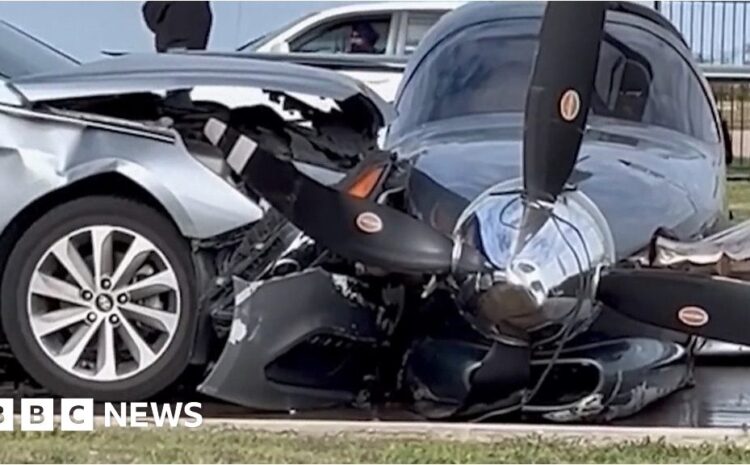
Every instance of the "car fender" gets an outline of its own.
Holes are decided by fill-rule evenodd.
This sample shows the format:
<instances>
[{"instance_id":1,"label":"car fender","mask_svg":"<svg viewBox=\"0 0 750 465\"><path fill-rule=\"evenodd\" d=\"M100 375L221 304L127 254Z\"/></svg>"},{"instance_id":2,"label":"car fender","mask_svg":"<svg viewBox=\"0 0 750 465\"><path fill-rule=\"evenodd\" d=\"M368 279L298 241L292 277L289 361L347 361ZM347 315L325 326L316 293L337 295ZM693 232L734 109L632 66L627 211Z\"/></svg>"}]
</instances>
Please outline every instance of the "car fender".
<instances>
[{"instance_id":1,"label":"car fender","mask_svg":"<svg viewBox=\"0 0 750 465\"><path fill-rule=\"evenodd\" d=\"M264 215L260 207L229 185L201 165L195 167L195 181L199 182L203 181L210 182L214 189L206 193L208 198L200 198L202 193L209 189L196 189L193 193L187 192L189 186L195 187L195 183L185 178L175 180L161 175L161 169L120 158L104 158L91 161L75 167L68 173L66 185L72 185L98 175L109 174L120 174L135 183L153 196L169 215L184 236L193 239L203 239L212 237L257 221ZM213 183L212 176L225 185Z\"/></svg>"},{"instance_id":2,"label":"car fender","mask_svg":"<svg viewBox=\"0 0 750 465\"><path fill-rule=\"evenodd\" d=\"M34 202L97 175L118 173L128 178L151 194L163 206L184 236L197 239L209 238L254 222L264 215L260 207L192 156L177 137L167 140L92 126L80 121L56 118L26 111L22 116L4 113L0 115L3 141L0 145L0 194L3 200L0 210L0 230L4 230L9 223Z\"/></svg>"}]
</instances>

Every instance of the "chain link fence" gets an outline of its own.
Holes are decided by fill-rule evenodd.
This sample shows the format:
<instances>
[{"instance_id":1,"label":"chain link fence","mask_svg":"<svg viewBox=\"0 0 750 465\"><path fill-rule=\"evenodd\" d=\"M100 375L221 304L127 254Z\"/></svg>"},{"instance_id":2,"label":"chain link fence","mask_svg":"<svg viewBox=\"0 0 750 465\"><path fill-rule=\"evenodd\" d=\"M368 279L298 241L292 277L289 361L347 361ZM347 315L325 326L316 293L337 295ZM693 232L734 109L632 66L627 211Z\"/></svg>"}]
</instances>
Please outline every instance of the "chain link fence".
<instances>
[{"instance_id":1,"label":"chain link fence","mask_svg":"<svg viewBox=\"0 0 750 465\"><path fill-rule=\"evenodd\" d=\"M719 79L709 79L712 88L722 117L727 121L732 140L733 151L735 158L734 164L740 166L750 166L750 106L748 102L750 95L750 77L730 79L723 78Z\"/></svg>"},{"instance_id":2,"label":"chain link fence","mask_svg":"<svg viewBox=\"0 0 750 465\"><path fill-rule=\"evenodd\" d=\"M667 1L665 2L654 2L654 6L679 29L700 63L704 65L704 70L714 91L718 106L723 118L727 121L731 133L736 165L750 166L750 85L750 41L748 37L750 26L750 1Z\"/></svg>"},{"instance_id":3,"label":"chain link fence","mask_svg":"<svg viewBox=\"0 0 750 465\"><path fill-rule=\"evenodd\" d=\"M750 65L750 44L748 40L748 31L750 24L750 2L744 1L661 1L655 3L655 7L679 29L700 62L715 65L730 65L739 66Z\"/></svg>"}]
</instances>

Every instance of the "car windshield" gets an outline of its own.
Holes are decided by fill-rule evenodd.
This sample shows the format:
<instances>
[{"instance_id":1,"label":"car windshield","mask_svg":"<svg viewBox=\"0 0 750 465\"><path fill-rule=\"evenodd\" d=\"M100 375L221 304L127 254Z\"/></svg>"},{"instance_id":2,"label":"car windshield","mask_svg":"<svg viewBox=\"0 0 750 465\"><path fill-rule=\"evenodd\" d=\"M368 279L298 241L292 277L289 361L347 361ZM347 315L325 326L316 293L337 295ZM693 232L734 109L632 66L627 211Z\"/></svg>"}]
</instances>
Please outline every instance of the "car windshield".
<instances>
[{"instance_id":1,"label":"car windshield","mask_svg":"<svg viewBox=\"0 0 750 465\"><path fill-rule=\"evenodd\" d=\"M0 70L0 74L8 79L28 74L33 74L72 67L79 64L76 60L13 26L4 22L0 22Z\"/></svg>"},{"instance_id":2,"label":"car windshield","mask_svg":"<svg viewBox=\"0 0 750 465\"><path fill-rule=\"evenodd\" d=\"M297 24L317 14L317 12L312 12L282 26L260 35L254 38L237 48L237 51L253 52L256 51L284 31L290 29Z\"/></svg>"}]
</instances>

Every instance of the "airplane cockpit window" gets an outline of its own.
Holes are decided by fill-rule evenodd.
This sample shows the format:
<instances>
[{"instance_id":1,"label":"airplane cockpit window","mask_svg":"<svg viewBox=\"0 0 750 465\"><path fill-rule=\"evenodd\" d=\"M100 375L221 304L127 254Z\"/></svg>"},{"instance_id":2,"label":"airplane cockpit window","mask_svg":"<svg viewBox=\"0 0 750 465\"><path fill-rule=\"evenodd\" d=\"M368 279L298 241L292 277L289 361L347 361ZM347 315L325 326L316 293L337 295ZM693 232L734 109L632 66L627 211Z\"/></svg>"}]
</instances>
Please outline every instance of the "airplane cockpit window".
<instances>
[{"instance_id":1,"label":"airplane cockpit window","mask_svg":"<svg viewBox=\"0 0 750 465\"><path fill-rule=\"evenodd\" d=\"M541 21L525 19L489 23L465 29L451 37L445 44L426 56L407 84L398 103L399 115L391 129L391 133L398 133L432 121L471 115L487 113L523 111L525 96L537 43L537 36Z\"/></svg>"},{"instance_id":2,"label":"airplane cockpit window","mask_svg":"<svg viewBox=\"0 0 750 465\"><path fill-rule=\"evenodd\" d=\"M608 33L601 47L599 63L591 105L593 114L640 122L644 122L644 114L648 105L653 77L653 71L649 62L641 55Z\"/></svg>"},{"instance_id":3,"label":"airplane cockpit window","mask_svg":"<svg viewBox=\"0 0 750 465\"><path fill-rule=\"evenodd\" d=\"M426 56L405 85L398 103L398 116L390 130L392 138L430 122L478 114L514 112L522 112L537 46L540 20L512 19L483 24L468 28L452 36ZM619 23L608 23L595 82L595 94L592 98L592 114L665 127L710 142L718 142L718 131L709 100L699 80L683 57L666 42L649 32Z\"/></svg>"},{"instance_id":4,"label":"airplane cockpit window","mask_svg":"<svg viewBox=\"0 0 750 465\"><path fill-rule=\"evenodd\" d=\"M592 113L665 127L710 142L718 142L718 131L707 95L699 80L685 59L669 44L650 32L622 24L608 24L606 37L602 46L595 86L596 91L592 101Z\"/></svg>"}]
</instances>

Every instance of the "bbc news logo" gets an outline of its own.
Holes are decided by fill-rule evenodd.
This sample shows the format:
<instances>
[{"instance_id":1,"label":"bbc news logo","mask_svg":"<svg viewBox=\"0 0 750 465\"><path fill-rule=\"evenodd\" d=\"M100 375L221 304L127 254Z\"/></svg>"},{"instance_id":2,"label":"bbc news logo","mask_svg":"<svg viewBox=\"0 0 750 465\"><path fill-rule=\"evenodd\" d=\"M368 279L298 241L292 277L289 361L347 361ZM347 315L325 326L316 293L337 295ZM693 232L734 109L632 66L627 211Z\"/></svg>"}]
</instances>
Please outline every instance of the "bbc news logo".
<instances>
[{"instance_id":1,"label":"bbc news logo","mask_svg":"<svg viewBox=\"0 0 750 465\"><path fill-rule=\"evenodd\" d=\"M54 399L46 398L20 399L20 410L15 409L14 398L0 398L0 431L13 431L16 425L17 413L20 418L20 431L53 431L57 427L63 431L92 431L95 426L95 412L93 399L62 398L59 402L59 422L55 421ZM203 419L201 412L202 404L198 402L163 404L151 402L128 402L112 403L108 402L103 404L103 409L97 426L110 427L124 427L143 428L151 426L160 427L172 427L183 426L189 428L195 428L202 425Z\"/></svg>"}]
</instances>

